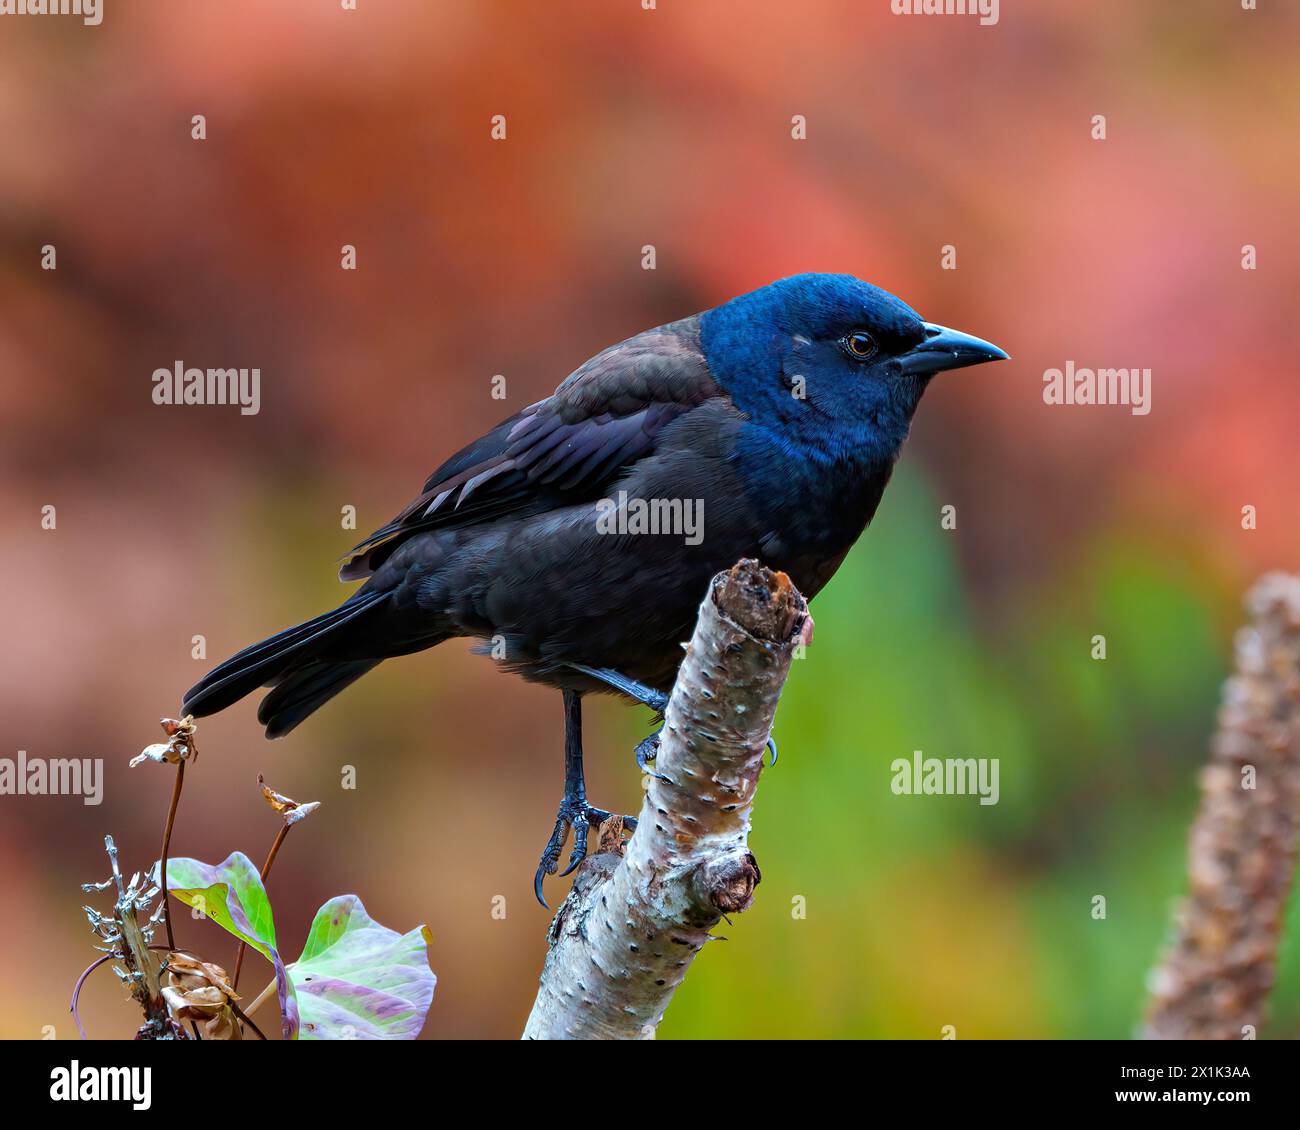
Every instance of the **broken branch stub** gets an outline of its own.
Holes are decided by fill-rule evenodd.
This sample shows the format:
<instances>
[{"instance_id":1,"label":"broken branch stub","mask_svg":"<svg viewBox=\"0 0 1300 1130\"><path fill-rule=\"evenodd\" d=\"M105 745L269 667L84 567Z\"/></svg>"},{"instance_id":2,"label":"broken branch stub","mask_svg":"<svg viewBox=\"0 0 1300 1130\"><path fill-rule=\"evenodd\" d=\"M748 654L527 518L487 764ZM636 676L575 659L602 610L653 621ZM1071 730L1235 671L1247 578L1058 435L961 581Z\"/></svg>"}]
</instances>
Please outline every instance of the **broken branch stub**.
<instances>
[{"instance_id":1,"label":"broken branch stub","mask_svg":"<svg viewBox=\"0 0 1300 1130\"><path fill-rule=\"evenodd\" d=\"M607 850L586 860L550 927L550 947L524 1039L652 1039L671 997L721 916L748 908L761 875L747 843L754 796L777 704L797 646L811 642L812 621L802 596L785 575L746 559L711 581L666 711L655 768L667 781L649 775L637 830L622 852ZM617 838L605 836L601 847L613 847Z\"/></svg>"}]
</instances>

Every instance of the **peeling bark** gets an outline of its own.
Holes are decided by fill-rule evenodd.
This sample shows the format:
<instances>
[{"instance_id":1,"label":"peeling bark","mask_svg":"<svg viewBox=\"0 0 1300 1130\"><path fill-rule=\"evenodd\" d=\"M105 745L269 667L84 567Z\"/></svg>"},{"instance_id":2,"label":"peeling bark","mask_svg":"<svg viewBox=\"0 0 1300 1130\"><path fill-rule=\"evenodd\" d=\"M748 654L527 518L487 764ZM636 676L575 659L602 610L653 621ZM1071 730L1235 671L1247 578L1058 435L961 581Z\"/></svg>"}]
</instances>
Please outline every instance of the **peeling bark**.
<instances>
[{"instance_id":1,"label":"peeling bark","mask_svg":"<svg viewBox=\"0 0 1300 1130\"><path fill-rule=\"evenodd\" d=\"M585 861L550 927L548 952L536 1000L524 1033L525 1039L652 1039L674 993L721 917L748 908L761 875L747 844L754 795L777 703L796 647L811 640L812 622L804 600L785 575L746 560L715 577L705 598L668 705L655 768L668 782L650 775L636 833L622 846L620 818L602 827L601 850Z\"/></svg>"},{"instance_id":2,"label":"peeling bark","mask_svg":"<svg viewBox=\"0 0 1300 1130\"><path fill-rule=\"evenodd\" d=\"M1210 763L1201 775L1202 803L1189 840L1190 892L1178 914L1176 940L1152 978L1147 1037L1167 1039L1241 1039L1257 1032L1274 979L1279 938L1294 872L1300 821L1300 577L1275 572L1264 577L1247 594L1246 605L1253 622L1239 633L1236 646L1237 672L1227 681Z\"/></svg>"}]
</instances>

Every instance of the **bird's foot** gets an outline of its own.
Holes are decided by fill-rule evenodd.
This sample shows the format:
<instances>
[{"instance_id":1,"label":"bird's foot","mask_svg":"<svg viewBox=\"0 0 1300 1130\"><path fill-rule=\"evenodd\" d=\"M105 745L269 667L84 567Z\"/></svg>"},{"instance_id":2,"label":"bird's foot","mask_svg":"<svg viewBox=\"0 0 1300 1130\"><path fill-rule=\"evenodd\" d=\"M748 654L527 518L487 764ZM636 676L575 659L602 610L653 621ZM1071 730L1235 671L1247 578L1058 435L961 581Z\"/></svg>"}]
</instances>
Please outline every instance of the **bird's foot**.
<instances>
[{"instance_id":1,"label":"bird's foot","mask_svg":"<svg viewBox=\"0 0 1300 1130\"><path fill-rule=\"evenodd\" d=\"M571 662L570 667L603 682L651 709L662 719L669 700L668 695L608 668L595 668ZM656 758L659 749L661 730L657 730L637 745L635 755L638 766L644 773L651 773L647 763ZM771 766L776 765L778 753L775 741L769 736L767 747L771 754ZM658 773L652 774L661 780L668 781L667 777Z\"/></svg>"},{"instance_id":2,"label":"bird's foot","mask_svg":"<svg viewBox=\"0 0 1300 1130\"><path fill-rule=\"evenodd\" d=\"M641 741L636 747L634 751L636 762L642 773L650 775L661 781L671 783L671 778L650 767L649 763L657 758L660 747L662 727Z\"/></svg>"},{"instance_id":3,"label":"bird's foot","mask_svg":"<svg viewBox=\"0 0 1300 1130\"><path fill-rule=\"evenodd\" d=\"M671 778L649 767L649 762L656 760L661 744L662 727L638 743L634 751L637 765L643 773L649 774L664 782L671 783ZM766 745L771 754L770 766L776 764L778 754L776 744L770 735Z\"/></svg>"},{"instance_id":4,"label":"bird's foot","mask_svg":"<svg viewBox=\"0 0 1300 1130\"><path fill-rule=\"evenodd\" d=\"M614 815L608 811L589 804L585 800L566 797L559 807L555 827L542 854L534 881L535 896L542 906L550 909L543 895L543 882L546 875L555 874L571 828L574 835L574 845L568 862L560 877L566 876L575 870L587 855L589 833L592 826L598 827ZM622 816L623 826L629 831L635 830L638 821L631 816Z\"/></svg>"}]
</instances>

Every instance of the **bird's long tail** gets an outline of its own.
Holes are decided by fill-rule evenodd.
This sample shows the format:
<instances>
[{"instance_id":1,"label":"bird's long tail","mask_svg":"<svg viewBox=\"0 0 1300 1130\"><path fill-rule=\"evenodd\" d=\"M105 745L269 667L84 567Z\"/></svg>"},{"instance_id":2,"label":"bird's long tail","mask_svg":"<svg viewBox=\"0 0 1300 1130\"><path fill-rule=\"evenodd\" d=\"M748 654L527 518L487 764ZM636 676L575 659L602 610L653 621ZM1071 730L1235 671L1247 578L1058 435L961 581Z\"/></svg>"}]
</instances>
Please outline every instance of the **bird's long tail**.
<instances>
[{"instance_id":1,"label":"bird's long tail","mask_svg":"<svg viewBox=\"0 0 1300 1130\"><path fill-rule=\"evenodd\" d=\"M201 717L219 712L263 685L275 688L262 701L257 715L269 738L282 737L323 704L381 662L381 658L353 658L348 655L349 628L375 611L388 600L385 594L362 593L335 609L244 649L214 669L184 695L181 711Z\"/></svg>"},{"instance_id":2,"label":"bird's long tail","mask_svg":"<svg viewBox=\"0 0 1300 1130\"><path fill-rule=\"evenodd\" d=\"M258 711L258 721L265 726L267 738L278 738L288 733L325 703L379 664L380 659L336 662L308 661L288 672L262 701Z\"/></svg>"}]
</instances>

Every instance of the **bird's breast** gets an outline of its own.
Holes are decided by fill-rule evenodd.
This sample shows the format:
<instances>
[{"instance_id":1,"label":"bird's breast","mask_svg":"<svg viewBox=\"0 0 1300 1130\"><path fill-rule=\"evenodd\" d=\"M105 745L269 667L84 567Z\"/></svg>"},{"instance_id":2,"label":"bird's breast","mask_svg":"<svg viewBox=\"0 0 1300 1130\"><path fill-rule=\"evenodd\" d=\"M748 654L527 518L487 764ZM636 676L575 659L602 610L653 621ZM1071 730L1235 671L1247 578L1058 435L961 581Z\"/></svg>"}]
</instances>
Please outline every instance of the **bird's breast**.
<instances>
[{"instance_id":1,"label":"bird's breast","mask_svg":"<svg viewBox=\"0 0 1300 1130\"><path fill-rule=\"evenodd\" d=\"M743 439L737 450L743 470L739 477L764 529L761 550L764 561L789 573L801 590L809 597L824 586L873 517L893 471L893 461L878 464L848 456L832 457L821 451L810 452L781 440L760 435Z\"/></svg>"}]
</instances>

